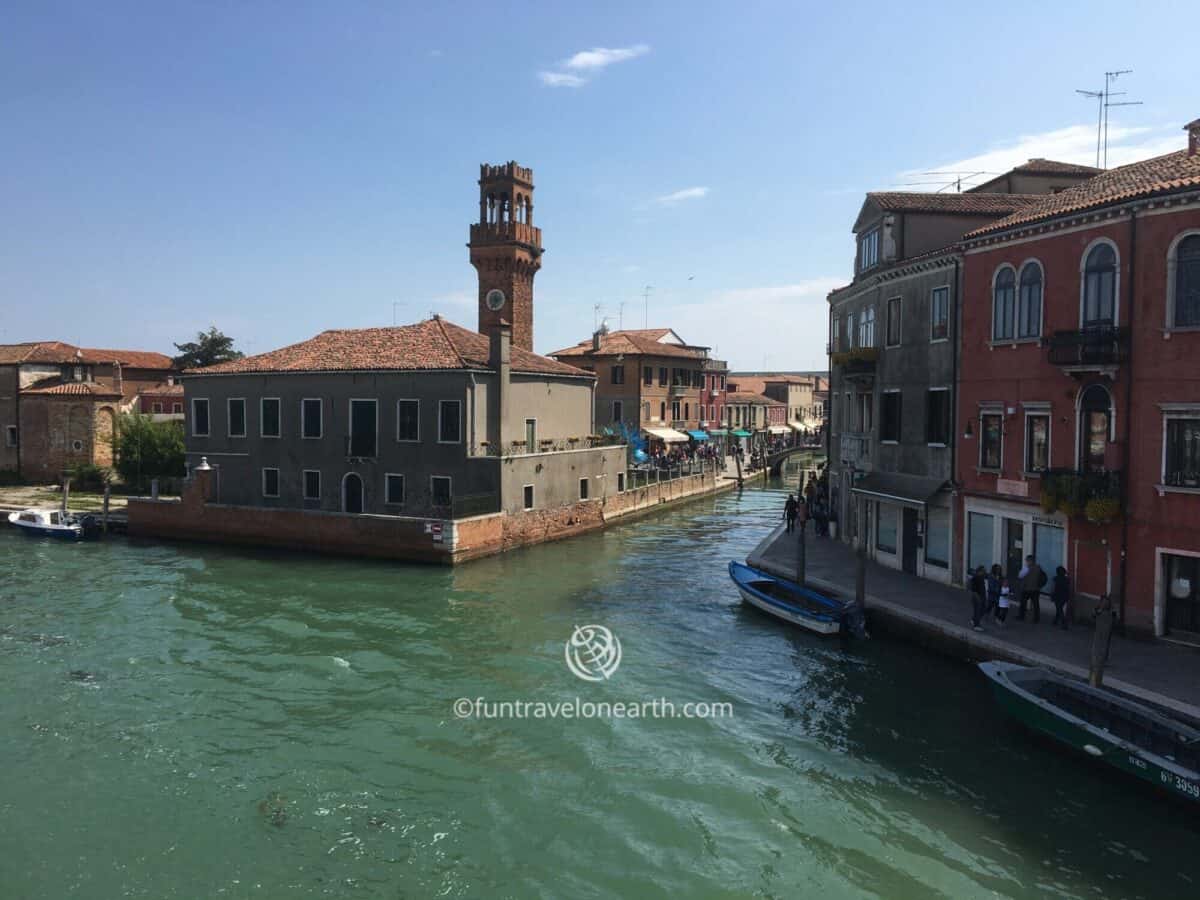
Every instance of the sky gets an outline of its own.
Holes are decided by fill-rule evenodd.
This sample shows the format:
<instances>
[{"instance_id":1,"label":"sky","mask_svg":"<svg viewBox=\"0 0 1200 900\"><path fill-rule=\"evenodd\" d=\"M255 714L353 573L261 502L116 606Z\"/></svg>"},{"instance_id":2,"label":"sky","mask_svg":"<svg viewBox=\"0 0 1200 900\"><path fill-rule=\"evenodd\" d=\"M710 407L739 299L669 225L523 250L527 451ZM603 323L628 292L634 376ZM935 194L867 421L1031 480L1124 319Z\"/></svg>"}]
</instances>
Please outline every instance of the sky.
<instances>
[{"instance_id":1,"label":"sky","mask_svg":"<svg viewBox=\"0 0 1200 900\"><path fill-rule=\"evenodd\" d=\"M823 369L827 291L849 280L854 249L850 228L868 189L935 190L951 178L925 172L999 172L1035 156L1090 163L1095 159L1097 103L1074 92L1104 88L1104 70L1133 69L1113 86L1144 105L1113 108L1109 128L1109 166L1184 147L1183 125L1200 115L1191 31L1162 25L1178 18L1176 3L844 4L756 3L455 3L451 4L254 2L59 3L7 2L0 56L0 343L56 339L84 345L165 351L213 324L253 354L303 340L321 331L419 321L434 311L471 328L476 326L476 280L464 246L478 207L478 165L514 160L535 170L535 214L546 250L535 284L535 350L546 353L586 339L600 320L616 327L668 326L738 369Z\"/></svg>"}]
</instances>

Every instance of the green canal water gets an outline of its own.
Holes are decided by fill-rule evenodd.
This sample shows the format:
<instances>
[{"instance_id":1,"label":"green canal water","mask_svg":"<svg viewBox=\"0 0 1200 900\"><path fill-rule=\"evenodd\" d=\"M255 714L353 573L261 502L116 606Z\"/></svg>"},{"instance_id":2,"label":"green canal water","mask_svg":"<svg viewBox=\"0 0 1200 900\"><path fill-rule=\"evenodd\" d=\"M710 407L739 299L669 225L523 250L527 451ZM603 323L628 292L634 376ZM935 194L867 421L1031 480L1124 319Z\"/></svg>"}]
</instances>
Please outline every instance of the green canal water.
<instances>
[{"instance_id":1,"label":"green canal water","mask_svg":"<svg viewBox=\"0 0 1200 900\"><path fill-rule=\"evenodd\" d=\"M0 898L233 897L782 897L1200 897L1200 831L1190 813L1088 764L1031 741L1001 719L976 671L883 639L848 645L799 633L740 605L724 571L729 558L744 557L780 513L778 491L746 491L669 510L601 533L448 570L195 546L110 541L74 546L0 532ZM494 700L728 702L735 713L726 719L484 720L455 718L452 703L460 697ZM581 682L564 664L564 643L575 625L608 625L623 643L622 665L606 684Z\"/></svg>"}]
</instances>

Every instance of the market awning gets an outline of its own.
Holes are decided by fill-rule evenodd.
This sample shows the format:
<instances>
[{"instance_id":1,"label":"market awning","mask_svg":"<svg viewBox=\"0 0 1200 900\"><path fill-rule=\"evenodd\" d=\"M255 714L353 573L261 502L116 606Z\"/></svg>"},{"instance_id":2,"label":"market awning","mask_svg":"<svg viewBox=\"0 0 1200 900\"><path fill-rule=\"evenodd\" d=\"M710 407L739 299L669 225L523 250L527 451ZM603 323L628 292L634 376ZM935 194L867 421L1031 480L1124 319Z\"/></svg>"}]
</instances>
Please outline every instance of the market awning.
<instances>
[{"instance_id":1,"label":"market awning","mask_svg":"<svg viewBox=\"0 0 1200 900\"><path fill-rule=\"evenodd\" d=\"M751 433L741 429L738 429L734 431L733 430L732 435L739 438L747 438L752 437Z\"/></svg>"},{"instance_id":2,"label":"market awning","mask_svg":"<svg viewBox=\"0 0 1200 900\"><path fill-rule=\"evenodd\" d=\"M794 422L789 423L791 429L796 432L801 433L806 433L809 429L806 427Z\"/></svg>"},{"instance_id":3,"label":"market awning","mask_svg":"<svg viewBox=\"0 0 1200 900\"><path fill-rule=\"evenodd\" d=\"M786 425L770 425L767 429L770 434L787 434L791 432L791 429Z\"/></svg>"},{"instance_id":4,"label":"market awning","mask_svg":"<svg viewBox=\"0 0 1200 900\"><path fill-rule=\"evenodd\" d=\"M709 435L705 431L699 430L690 430L686 433L692 438L698 441L706 441L709 439Z\"/></svg>"},{"instance_id":5,"label":"market awning","mask_svg":"<svg viewBox=\"0 0 1200 900\"><path fill-rule=\"evenodd\" d=\"M870 472L851 488L853 493L907 506L922 507L945 486L946 482L942 479L881 472Z\"/></svg>"},{"instance_id":6,"label":"market awning","mask_svg":"<svg viewBox=\"0 0 1200 900\"><path fill-rule=\"evenodd\" d=\"M668 443L675 443L686 442L689 440L688 435L670 428L661 428L645 427L643 430L650 436Z\"/></svg>"},{"instance_id":7,"label":"market awning","mask_svg":"<svg viewBox=\"0 0 1200 900\"><path fill-rule=\"evenodd\" d=\"M724 436L729 432L725 429L717 428L715 429L709 429L708 432L709 435L714 437L719 436Z\"/></svg>"}]
</instances>

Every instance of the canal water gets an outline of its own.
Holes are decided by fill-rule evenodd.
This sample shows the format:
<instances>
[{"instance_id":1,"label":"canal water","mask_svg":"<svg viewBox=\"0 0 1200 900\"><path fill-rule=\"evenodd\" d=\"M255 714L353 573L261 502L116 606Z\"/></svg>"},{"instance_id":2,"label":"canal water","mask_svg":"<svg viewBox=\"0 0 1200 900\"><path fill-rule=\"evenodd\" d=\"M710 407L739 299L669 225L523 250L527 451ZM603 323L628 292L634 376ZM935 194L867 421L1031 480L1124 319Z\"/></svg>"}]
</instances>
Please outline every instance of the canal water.
<instances>
[{"instance_id":1,"label":"canal water","mask_svg":"<svg viewBox=\"0 0 1200 900\"><path fill-rule=\"evenodd\" d=\"M509 554L453 570L125 540L71 546L0 532L0 897L227 897L887 897L1200 897L1200 831L1189 813L1121 779L1028 739L1001 719L976 671L883 639L847 645L798 633L740 605L725 573L729 558L743 558L781 513L778 490L749 490L672 509L593 535ZM455 699L731 703L731 719L496 720L456 718ZM577 624L608 626L622 642L621 666L606 683L582 682L564 664L564 644Z\"/></svg>"}]
</instances>

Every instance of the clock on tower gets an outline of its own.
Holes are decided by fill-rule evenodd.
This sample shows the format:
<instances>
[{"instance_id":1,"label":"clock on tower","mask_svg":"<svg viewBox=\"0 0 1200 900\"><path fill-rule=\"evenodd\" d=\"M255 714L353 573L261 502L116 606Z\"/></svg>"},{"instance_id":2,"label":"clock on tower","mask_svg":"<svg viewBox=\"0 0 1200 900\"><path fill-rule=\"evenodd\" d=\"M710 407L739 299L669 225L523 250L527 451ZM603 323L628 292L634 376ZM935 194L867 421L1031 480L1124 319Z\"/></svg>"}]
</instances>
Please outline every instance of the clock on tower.
<instances>
[{"instance_id":1,"label":"clock on tower","mask_svg":"<svg viewBox=\"0 0 1200 900\"><path fill-rule=\"evenodd\" d=\"M479 331L487 335L503 320L512 326L512 345L533 351L533 280L541 264L541 230L533 226L532 171L511 161L501 165L481 165L479 184L480 192L479 222L470 225L469 255L471 264L477 269L479 288L478 299Z\"/></svg>"}]
</instances>

